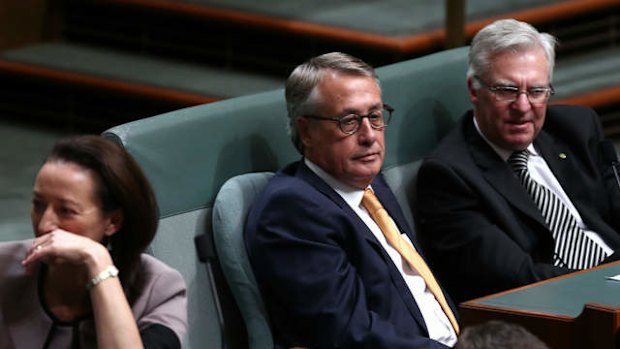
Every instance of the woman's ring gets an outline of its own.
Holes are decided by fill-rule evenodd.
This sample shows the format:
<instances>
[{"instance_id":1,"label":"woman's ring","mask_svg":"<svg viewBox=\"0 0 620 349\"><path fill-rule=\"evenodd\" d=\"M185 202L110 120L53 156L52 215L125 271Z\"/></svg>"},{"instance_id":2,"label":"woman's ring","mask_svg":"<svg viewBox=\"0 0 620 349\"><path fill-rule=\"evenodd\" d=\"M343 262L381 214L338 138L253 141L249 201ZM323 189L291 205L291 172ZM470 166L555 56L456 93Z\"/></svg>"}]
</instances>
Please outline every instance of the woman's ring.
<instances>
[{"instance_id":1,"label":"woman's ring","mask_svg":"<svg viewBox=\"0 0 620 349\"><path fill-rule=\"evenodd\" d=\"M38 251L41 249L42 249L42 245L37 245L35 249Z\"/></svg>"}]
</instances>

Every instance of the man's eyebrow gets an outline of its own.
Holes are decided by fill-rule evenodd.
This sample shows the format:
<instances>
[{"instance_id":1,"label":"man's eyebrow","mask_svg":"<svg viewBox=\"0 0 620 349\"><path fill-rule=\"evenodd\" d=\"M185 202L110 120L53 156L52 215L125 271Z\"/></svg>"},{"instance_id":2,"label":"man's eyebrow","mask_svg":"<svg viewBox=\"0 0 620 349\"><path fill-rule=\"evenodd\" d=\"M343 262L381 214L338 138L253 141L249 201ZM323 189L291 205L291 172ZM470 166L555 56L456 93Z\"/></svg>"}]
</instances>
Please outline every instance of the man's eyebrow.
<instances>
[{"instance_id":1,"label":"man's eyebrow","mask_svg":"<svg viewBox=\"0 0 620 349\"><path fill-rule=\"evenodd\" d=\"M355 114L360 115L366 113L359 112L357 108L357 110L352 108L345 108L340 115L344 115ZM380 110L383 106L385 104L381 103L378 103L368 108L368 111L372 112L373 111Z\"/></svg>"},{"instance_id":2,"label":"man's eyebrow","mask_svg":"<svg viewBox=\"0 0 620 349\"><path fill-rule=\"evenodd\" d=\"M498 80L491 84L492 87L496 87L500 86L505 87L517 87L517 84L511 81L505 80Z\"/></svg>"}]
</instances>

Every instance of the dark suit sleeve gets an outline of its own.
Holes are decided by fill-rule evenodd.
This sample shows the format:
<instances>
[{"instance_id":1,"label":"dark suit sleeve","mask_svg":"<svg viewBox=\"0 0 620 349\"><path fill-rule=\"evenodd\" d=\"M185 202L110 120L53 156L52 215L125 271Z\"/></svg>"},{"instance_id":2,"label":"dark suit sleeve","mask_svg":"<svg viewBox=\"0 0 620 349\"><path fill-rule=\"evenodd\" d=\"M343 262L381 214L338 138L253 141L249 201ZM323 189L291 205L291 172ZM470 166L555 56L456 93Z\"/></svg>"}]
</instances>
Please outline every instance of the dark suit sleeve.
<instances>
[{"instance_id":1,"label":"dark suit sleeve","mask_svg":"<svg viewBox=\"0 0 620 349\"><path fill-rule=\"evenodd\" d=\"M517 243L519 237L512 237L500 227L505 224L518 224L517 222L507 223L498 221L494 212L499 209L482 198L479 188L472 188L472 182L444 162L435 159L426 161L419 170L417 193L417 218L420 239L435 271L453 299L458 302L570 272L570 270L556 267L546 263L535 263L529 252ZM525 237L521 242L525 244L531 244Z\"/></svg>"},{"instance_id":2,"label":"dark suit sleeve","mask_svg":"<svg viewBox=\"0 0 620 349\"><path fill-rule=\"evenodd\" d=\"M389 303L390 290L386 289L382 299L368 299L366 286L360 277L351 259L364 260L360 246L354 246L361 240L348 238L346 234L359 234L351 220L336 204L307 188L299 188L294 192L273 194L266 202L259 202L249 217L246 229L248 250L253 267L272 320L275 335L283 346L306 346L316 348L447 348L443 345L426 337L412 319L406 325L407 331L397 330L391 320L371 310L369 304ZM388 275L376 274L377 283L381 284ZM395 312L408 311L403 306Z\"/></svg>"},{"instance_id":3,"label":"dark suit sleeve","mask_svg":"<svg viewBox=\"0 0 620 349\"><path fill-rule=\"evenodd\" d=\"M590 153L596 159L599 172L601 174L604 194L601 198L604 202L599 203L600 207L600 212L604 212L603 217L616 232L620 232L620 185L613 170L612 163L615 162L603 153L602 148L602 143L605 139L599 117L592 109L586 109L595 130L592 137ZM620 171L620 167L618 163L617 153L615 160L616 171Z\"/></svg>"}]
</instances>

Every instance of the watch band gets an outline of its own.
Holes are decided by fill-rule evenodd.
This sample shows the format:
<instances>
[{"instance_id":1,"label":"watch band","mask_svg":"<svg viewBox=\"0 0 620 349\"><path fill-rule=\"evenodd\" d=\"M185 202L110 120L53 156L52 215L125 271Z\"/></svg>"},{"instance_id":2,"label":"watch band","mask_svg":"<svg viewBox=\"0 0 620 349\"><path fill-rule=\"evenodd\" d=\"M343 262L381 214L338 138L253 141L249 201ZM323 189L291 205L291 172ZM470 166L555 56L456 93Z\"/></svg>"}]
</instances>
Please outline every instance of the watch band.
<instances>
[{"instance_id":1,"label":"watch band","mask_svg":"<svg viewBox=\"0 0 620 349\"><path fill-rule=\"evenodd\" d=\"M86 285L86 290L90 290L95 286L101 282L111 277L117 277L117 276L119 272L117 268L113 265L110 265L90 280Z\"/></svg>"}]
</instances>

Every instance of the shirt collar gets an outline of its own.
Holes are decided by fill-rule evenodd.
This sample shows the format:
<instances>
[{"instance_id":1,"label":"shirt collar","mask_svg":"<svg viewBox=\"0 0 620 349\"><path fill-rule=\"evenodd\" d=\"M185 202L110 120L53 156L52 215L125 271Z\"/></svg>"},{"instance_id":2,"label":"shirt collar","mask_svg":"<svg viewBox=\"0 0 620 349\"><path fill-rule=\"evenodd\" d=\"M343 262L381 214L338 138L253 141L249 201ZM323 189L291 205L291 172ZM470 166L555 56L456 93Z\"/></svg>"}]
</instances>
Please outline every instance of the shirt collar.
<instances>
[{"instance_id":1,"label":"shirt collar","mask_svg":"<svg viewBox=\"0 0 620 349\"><path fill-rule=\"evenodd\" d=\"M514 151L505 149L498 146L492 142L484 135L480 129L475 116L473 118L474 125L478 133L489 146L506 162L510 156ZM539 156L535 148L532 143L528 145L527 149L530 155Z\"/></svg>"},{"instance_id":2,"label":"shirt collar","mask_svg":"<svg viewBox=\"0 0 620 349\"><path fill-rule=\"evenodd\" d=\"M328 184L335 191L351 206L359 206L361 202L364 192L364 190L359 189L346 184L340 181L328 173L320 167L308 159L304 157L304 162L306 166L320 178Z\"/></svg>"}]
</instances>

